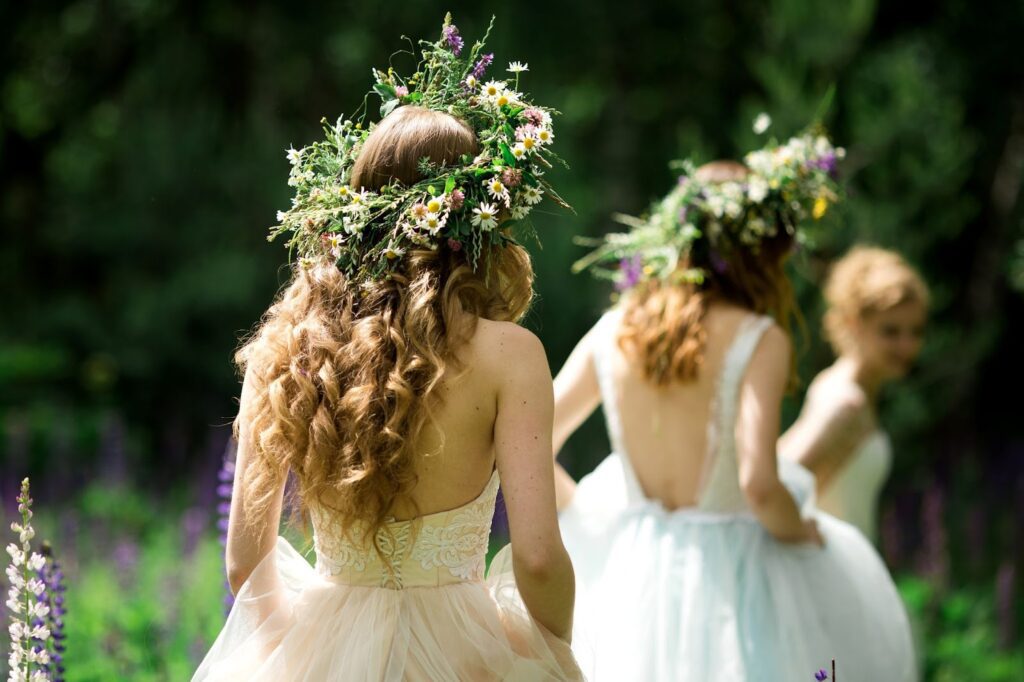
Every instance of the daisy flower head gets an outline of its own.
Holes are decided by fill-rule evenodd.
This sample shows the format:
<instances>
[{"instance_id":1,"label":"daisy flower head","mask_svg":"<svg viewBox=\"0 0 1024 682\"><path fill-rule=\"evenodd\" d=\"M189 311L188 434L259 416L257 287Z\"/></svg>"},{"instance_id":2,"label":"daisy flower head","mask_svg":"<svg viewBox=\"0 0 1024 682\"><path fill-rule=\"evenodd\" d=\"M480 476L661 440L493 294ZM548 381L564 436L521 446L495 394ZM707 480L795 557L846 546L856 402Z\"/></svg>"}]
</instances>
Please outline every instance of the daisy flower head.
<instances>
[{"instance_id":1,"label":"daisy flower head","mask_svg":"<svg viewBox=\"0 0 1024 682\"><path fill-rule=\"evenodd\" d=\"M404 250L393 243L390 243L383 251L385 257L389 260L394 260L404 255Z\"/></svg>"},{"instance_id":2,"label":"daisy flower head","mask_svg":"<svg viewBox=\"0 0 1024 682\"><path fill-rule=\"evenodd\" d=\"M469 74L464 81L465 85L469 89L475 89L478 84L478 80L473 74Z\"/></svg>"},{"instance_id":3,"label":"daisy flower head","mask_svg":"<svg viewBox=\"0 0 1024 682\"><path fill-rule=\"evenodd\" d=\"M424 218L428 212L427 206L424 203L420 202L414 205L411 209L411 213L415 218L420 219Z\"/></svg>"},{"instance_id":4,"label":"daisy flower head","mask_svg":"<svg viewBox=\"0 0 1024 682\"><path fill-rule=\"evenodd\" d=\"M479 227L485 231L489 231L497 225L497 208L494 204L486 203L482 203L473 210L472 224Z\"/></svg>"},{"instance_id":5,"label":"daisy flower head","mask_svg":"<svg viewBox=\"0 0 1024 682\"><path fill-rule=\"evenodd\" d=\"M507 206L509 199L508 190L502 181L496 176L485 181L485 188L490 196L497 201L503 201Z\"/></svg>"},{"instance_id":6,"label":"daisy flower head","mask_svg":"<svg viewBox=\"0 0 1024 682\"><path fill-rule=\"evenodd\" d=\"M421 222L420 227L434 236L443 228L446 222L447 216L448 215L431 212L425 216Z\"/></svg>"},{"instance_id":7,"label":"daisy flower head","mask_svg":"<svg viewBox=\"0 0 1024 682\"><path fill-rule=\"evenodd\" d=\"M543 127L537 130L536 135L537 142L545 146L553 142L554 138L553 131L547 127Z\"/></svg>"},{"instance_id":8,"label":"daisy flower head","mask_svg":"<svg viewBox=\"0 0 1024 682\"><path fill-rule=\"evenodd\" d=\"M532 209L529 205L516 205L511 210L511 217L514 219L519 220L523 219L528 216Z\"/></svg>"},{"instance_id":9,"label":"daisy flower head","mask_svg":"<svg viewBox=\"0 0 1024 682\"><path fill-rule=\"evenodd\" d=\"M337 187L335 191L338 197L342 199L346 199L350 198L352 193L350 187L344 184Z\"/></svg>"},{"instance_id":10,"label":"daisy flower head","mask_svg":"<svg viewBox=\"0 0 1024 682\"><path fill-rule=\"evenodd\" d=\"M432 197L426 202L425 207L427 212L436 214L440 212L443 207L443 203L441 197Z\"/></svg>"},{"instance_id":11,"label":"daisy flower head","mask_svg":"<svg viewBox=\"0 0 1024 682\"><path fill-rule=\"evenodd\" d=\"M506 90L506 86L504 82L491 80L481 87L481 94L486 97L491 99L495 98Z\"/></svg>"},{"instance_id":12,"label":"daisy flower head","mask_svg":"<svg viewBox=\"0 0 1024 682\"><path fill-rule=\"evenodd\" d=\"M511 152L514 158L518 160L526 159L527 153L527 148L523 142L519 142L511 148Z\"/></svg>"},{"instance_id":13,"label":"daisy flower head","mask_svg":"<svg viewBox=\"0 0 1024 682\"><path fill-rule=\"evenodd\" d=\"M543 192L538 187L532 186L525 186L520 194L521 198L529 205L532 206L537 204L543 199Z\"/></svg>"},{"instance_id":14,"label":"daisy flower head","mask_svg":"<svg viewBox=\"0 0 1024 682\"><path fill-rule=\"evenodd\" d=\"M528 63L521 63L517 61L509 63L507 71L516 74L529 71Z\"/></svg>"},{"instance_id":15,"label":"daisy flower head","mask_svg":"<svg viewBox=\"0 0 1024 682\"><path fill-rule=\"evenodd\" d=\"M525 136L520 143L524 148L527 152L532 151L537 147L538 143L536 137L532 136Z\"/></svg>"},{"instance_id":16,"label":"daisy flower head","mask_svg":"<svg viewBox=\"0 0 1024 682\"><path fill-rule=\"evenodd\" d=\"M337 232L327 234L326 242L328 247L336 257L337 256L336 251L340 249L343 244L343 238L341 234Z\"/></svg>"},{"instance_id":17,"label":"daisy flower head","mask_svg":"<svg viewBox=\"0 0 1024 682\"><path fill-rule=\"evenodd\" d=\"M763 134L770 126L772 122L770 116L766 113L762 111L755 119L752 126L753 132L758 135Z\"/></svg>"}]
</instances>

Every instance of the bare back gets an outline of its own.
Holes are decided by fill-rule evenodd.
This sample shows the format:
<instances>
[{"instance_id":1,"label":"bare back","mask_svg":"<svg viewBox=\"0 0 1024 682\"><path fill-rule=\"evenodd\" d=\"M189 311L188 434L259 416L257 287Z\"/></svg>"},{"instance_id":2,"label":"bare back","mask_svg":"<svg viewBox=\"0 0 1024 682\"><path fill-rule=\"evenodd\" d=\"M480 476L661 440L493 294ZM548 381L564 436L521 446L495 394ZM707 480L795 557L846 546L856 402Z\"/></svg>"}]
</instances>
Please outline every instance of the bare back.
<instances>
[{"instance_id":1,"label":"bare back","mask_svg":"<svg viewBox=\"0 0 1024 682\"><path fill-rule=\"evenodd\" d=\"M644 496L661 502L668 510L696 506L708 473L710 444L708 440L718 382L727 352L743 321L750 316L750 312L733 306L713 305L705 317L707 340L703 363L695 381L659 387L647 380L638 365L629 361L617 344L605 340L604 357L611 386L612 412L618 414L620 447L627 453Z\"/></svg>"},{"instance_id":2,"label":"bare back","mask_svg":"<svg viewBox=\"0 0 1024 682\"><path fill-rule=\"evenodd\" d=\"M517 365L515 344L506 342L508 335L524 331L512 323L480 319L472 339L457 353L463 370L446 379L438 389L439 405L434 411L434 423L425 426L418 439L416 450L420 455L415 462L417 482L412 494L415 507L407 502L399 502L391 509L395 519L406 519L458 507L474 499L485 487L495 468L494 426L498 408L498 394L502 372Z\"/></svg>"}]
</instances>

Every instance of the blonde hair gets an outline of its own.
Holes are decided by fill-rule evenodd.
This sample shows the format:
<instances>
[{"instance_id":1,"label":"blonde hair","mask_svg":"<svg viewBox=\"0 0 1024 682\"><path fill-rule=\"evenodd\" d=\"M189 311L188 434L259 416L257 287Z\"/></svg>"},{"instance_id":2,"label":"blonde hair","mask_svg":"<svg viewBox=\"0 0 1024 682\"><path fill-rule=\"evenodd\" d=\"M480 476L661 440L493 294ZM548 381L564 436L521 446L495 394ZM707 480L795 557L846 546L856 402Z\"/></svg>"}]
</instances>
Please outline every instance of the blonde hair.
<instances>
[{"instance_id":1,"label":"blonde hair","mask_svg":"<svg viewBox=\"0 0 1024 682\"><path fill-rule=\"evenodd\" d=\"M460 370L456 352L472 337L478 317L504 321L519 321L532 300L532 267L528 253L516 244L486 248L475 271L468 263L464 249L410 250L388 279L355 286L332 264L294 269L291 281L265 315L255 332L236 354L236 363L245 374L248 389L235 423L236 432L243 426L249 434L251 464L243 480L247 519L258 519L290 471L295 473L300 507L320 506L336 512L347 534L358 521L364 539L378 543L378 533L397 498L407 499L416 479L414 445L441 399L436 390L443 379ZM474 154L477 140L464 137L460 123L447 114L404 107L390 115L367 139L361 158L376 160L355 166L364 187L376 189L388 182L415 183L417 162L425 156L437 163L453 154Z\"/></svg>"},{"instance_id":2,"label":"blonde hair","mask_svg":"<svg viewBox=\"0 0 1024 682\"><path fill-rule=\"evenodd\" d=\"M618 342L627 357L639 363L646 378L659 386L695 380L703 362L707 335L704 320L711 303L715 301L729 302L760 314L771 314L788 334L793 319L798 319L791 284L784 268L786 258L793 246L793 237L783 228L776 235L765 237L757 250L733 242L723 233L713 249L695 249L685 258L680 259L679 272L696 267L706 271L705 281L700 284L686 282L671 284L652 279L638 284L623 302L624 314ZM715 161L700 167L695 176L703 182L742 182L750 171L743 164L733 161Z\"/></svg>"},{"instance_id":3,"label":"blonde hair","mask_svg":"<svg viewBox=\"0 0 1024 682\"><path fill-rule=\"evenodd\" d=\"M886 311L908 302L915 302L927 308L930 300L928 287L918 272L899 253L875 247L856 246L833 265L824 288L824 295L827 305L823 322L826 335L835 352L841 354L850 350L852 343L848 320L865 318L877 313Z\"/></svg>"}]
</instances>

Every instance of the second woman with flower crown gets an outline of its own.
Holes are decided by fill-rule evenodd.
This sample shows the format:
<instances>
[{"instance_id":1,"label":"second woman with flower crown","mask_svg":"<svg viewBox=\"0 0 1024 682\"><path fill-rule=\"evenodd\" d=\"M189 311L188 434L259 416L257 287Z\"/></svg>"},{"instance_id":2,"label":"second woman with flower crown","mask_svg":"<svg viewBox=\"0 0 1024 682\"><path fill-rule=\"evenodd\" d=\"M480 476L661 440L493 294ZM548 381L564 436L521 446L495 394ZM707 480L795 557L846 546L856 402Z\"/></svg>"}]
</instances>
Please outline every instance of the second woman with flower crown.
<instances>
[{"instance_id":1,"label":"second woman with flower crown","mask_svg":"<svg viewBox=\"0 0 1024 682\"><path fill-rule=\"evenodd\" d=\"M609 236L596 252L580 263L616 280L622 298L579 343L555 381L554 452L598 405L602 403L614 452L577 486L558 468L562 531L579 579L574 651L591 679L690 682L808 681L834 658L842 682L910 682L917 677L908 623L900 598L880 558L856 529L812 509L813 476L796 464L778 467L776 447L783 394L792 380L790 326L794 303L784 265L804 222L821 216L838 195L832 177L838 152L824 136L808 134L748 155L743 164L724 160L686 171L675 188L643 220L624 218L633 230Z\"/></svg>"}]
</instances>

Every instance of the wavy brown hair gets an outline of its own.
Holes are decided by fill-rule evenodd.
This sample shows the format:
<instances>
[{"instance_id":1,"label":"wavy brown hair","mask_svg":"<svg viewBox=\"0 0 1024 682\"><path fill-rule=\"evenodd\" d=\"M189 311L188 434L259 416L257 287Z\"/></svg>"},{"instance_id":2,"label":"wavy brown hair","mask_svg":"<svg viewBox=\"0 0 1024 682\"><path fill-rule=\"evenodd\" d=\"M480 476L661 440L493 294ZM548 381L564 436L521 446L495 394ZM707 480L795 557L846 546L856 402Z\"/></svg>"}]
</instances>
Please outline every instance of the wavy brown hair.
<instances>
[{"instance_id":1,"label":"wavy brown hair","mask_svg":"<svg viewBox=\"0 0 1024 682\"><path fill-rule=\"evenodd\" d=\"M756 250L742 245L724 231L709 245L693 249L687 257L681 258L678 268L680 273L692 268L701 268L705 273L704 283L668 283L652 279L639 283L623 301L623 320L618 342L626 356L639 364L646 379L660 386L695 380L703 363L707 336L704 321L710 305L715 302L728 302L760 314L769 314L789 333L794 319L799 319L790 282L783 265L793 246L793 237L786 229L779 229L775 236L765 237ZM704 182L743 181L749 172L745 165L734 161L714 161L699 168L695 177Z\"/></svg>"},{"instance_id":2,"label":"wavy brown hair","mask_svg":"<svg viewBox=\"0 0 1024 682\"><path fill-rule=\"evenodd\" d=\"M398 498L407 499L416 479L414 445L439 403L438 385L461 369L456 352L472 338L478 318L506 321L520 320L532 300L533 271L528 253L516 244L485 248L475 271L462 250L449 247L409 251L388 279L357 287L337 268L327 262L307 269L294 268L292 279L235 357L237 365L245 373L247 389L234 426L248 432L251 462L243 481L247 518L258 519L290 471L295 475L300 508L321 507L337 513L347 534L358 521L363 538L378 543L378 531ZM417 161L425 156L440 164L477 151L477 140L468 126L446 114L405 106L387 117L367 139L352 183L375 191L389 182L413 183L418 180Z\"/></svg>"}]
</instances>

